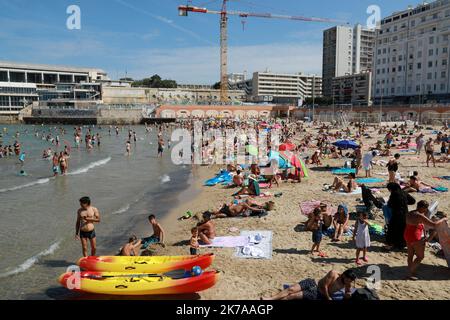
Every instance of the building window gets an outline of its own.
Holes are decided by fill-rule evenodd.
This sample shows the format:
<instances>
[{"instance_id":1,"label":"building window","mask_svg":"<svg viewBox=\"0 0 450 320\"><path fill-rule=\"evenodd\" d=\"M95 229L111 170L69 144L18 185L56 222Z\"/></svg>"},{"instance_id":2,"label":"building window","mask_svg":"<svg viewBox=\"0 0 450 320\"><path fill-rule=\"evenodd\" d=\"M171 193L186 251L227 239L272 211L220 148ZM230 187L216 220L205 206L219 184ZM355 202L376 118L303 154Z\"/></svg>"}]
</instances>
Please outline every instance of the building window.
<instances>
[{"instance_id":1,"label":"building window","mask_svg":"<svg viewBox=\"0 0 450 320\"><path fill-rule=\"evenodd\" d=\"M433 36L429 38L429 44L434 44L434 36Z\"/></svg>"},{"instance_id":2,"label":"building window","mask_svg":"<svg viewBox=\"0 0 450 320\"><path fill-rule=\"evenodd\" d=\"M447 59L443 59L445 60L442 60L442 64L443 66L447 66Z\"/></svg>"},{"instance_id":3,"label":"building window","mask_svg":"<svg viewBox=\"0 0 450 320\"><path fill-rule=\"evenodd\" d=\"M417 65L417 69L421 69L422 67L422 63L418 63Z\"/></svg>"}]
</instances>

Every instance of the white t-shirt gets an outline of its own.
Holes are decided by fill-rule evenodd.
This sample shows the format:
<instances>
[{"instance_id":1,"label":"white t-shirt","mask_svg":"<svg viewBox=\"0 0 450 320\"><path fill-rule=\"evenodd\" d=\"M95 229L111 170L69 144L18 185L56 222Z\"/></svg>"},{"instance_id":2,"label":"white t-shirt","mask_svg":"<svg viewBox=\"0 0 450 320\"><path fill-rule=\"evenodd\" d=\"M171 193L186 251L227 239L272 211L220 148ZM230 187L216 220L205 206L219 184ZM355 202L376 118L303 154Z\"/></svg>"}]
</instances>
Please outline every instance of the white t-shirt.
<instances>
[{"instance_id":1,"label":"white t-shirt","mask_svg":"<svg viewBox=\"0 0 450 320\"><path fill-rule=\"evenodd\" d=\"M372 161L374 157L372 153L373 152L370 152L366 153L363 157L362 162L364 167L370 167L371 165L371 161Z\"/></svg>"}]
</instances>

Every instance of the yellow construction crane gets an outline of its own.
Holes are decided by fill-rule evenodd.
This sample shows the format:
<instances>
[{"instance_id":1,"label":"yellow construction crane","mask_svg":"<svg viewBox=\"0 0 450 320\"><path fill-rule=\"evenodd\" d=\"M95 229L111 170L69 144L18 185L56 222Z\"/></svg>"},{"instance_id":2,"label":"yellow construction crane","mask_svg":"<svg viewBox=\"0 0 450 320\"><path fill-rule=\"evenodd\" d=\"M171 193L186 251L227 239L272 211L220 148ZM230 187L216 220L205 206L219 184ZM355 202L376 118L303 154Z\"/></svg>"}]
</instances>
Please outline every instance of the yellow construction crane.
<instances>
[{"instance_id":1,"label":"yellow construction crane","mask_svg":"<svg viewBox=\"0 0 450 320\"><path fill-rule=\"evenodd\" d=\"M286 19L291 20L312 22L331 23L337 23L341 24L346 22L331 19L297 16L280 15L268 13L258 13L234 11L227 11L227 2L231 0L222 0L222 11L210 10L206 8L201 8L190 5L183 5L178 7L180 17L181 16L188 16L188 12L199 13L204 13L220 15L220 48L221 52L220 57L220 87L220 94L221 102L225 103L229 101L228 94L228 15L237 16L242 18L253 17L259 18Z\"/></svg>"}]
</instances>

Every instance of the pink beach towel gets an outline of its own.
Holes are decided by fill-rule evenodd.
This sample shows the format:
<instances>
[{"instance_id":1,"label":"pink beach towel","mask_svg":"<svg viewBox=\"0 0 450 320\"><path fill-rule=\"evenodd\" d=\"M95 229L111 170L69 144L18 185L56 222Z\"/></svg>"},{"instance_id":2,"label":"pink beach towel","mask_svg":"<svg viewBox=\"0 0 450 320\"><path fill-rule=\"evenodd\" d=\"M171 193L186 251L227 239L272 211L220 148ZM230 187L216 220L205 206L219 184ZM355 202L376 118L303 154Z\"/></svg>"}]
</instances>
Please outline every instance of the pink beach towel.
<instances>
[{"instance_id":1,"label":"pink beach towel","mask_svg":"<svg viewBox=\"0 0 450 320\"><path fill-rule=\"evenodd\" d=\"M308 201L300 203L300 205L301 213L306 216L310 216L308 215L313 212L315 208L319 208L322 201L318 201L312 200L310 201ZM329 215L333 215L336 211L337 209L332 206L328 204L327 205L327 214Z\"/></svg>"}]
</instances>

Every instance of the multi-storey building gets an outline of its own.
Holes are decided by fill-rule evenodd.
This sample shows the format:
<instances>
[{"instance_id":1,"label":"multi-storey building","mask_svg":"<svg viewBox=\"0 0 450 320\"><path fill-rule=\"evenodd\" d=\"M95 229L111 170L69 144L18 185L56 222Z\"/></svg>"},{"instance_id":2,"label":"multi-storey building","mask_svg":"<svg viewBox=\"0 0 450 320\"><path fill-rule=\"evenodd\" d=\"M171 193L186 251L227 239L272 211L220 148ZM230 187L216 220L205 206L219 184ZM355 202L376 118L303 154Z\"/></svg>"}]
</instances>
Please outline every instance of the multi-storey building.
<instances>
[{"instance_id":1,"label":"multi-storey building","mask_svg":"<svg viewBox=\"0 0 450 320\"><path fill-rule=\"evenodd\" d=\"M346 26L338 26L325 30L323 36L323 67L322 71L323 87L323 95L326 97L332 97L332 88L333 78L348 75L356 74L365 71L371 70L373 58L373 54L375 31L364 28L359 24L354 27Z\"/></svg>"},{"instance_id":2,"label":"multi-storey building","mask_svg":"<svg viewBox=\"0 0 450 320\"><path fill-rule=\"evenodd\" d=\"M450 102L450 80L449 43L450 29L450 0L441 0L430 3L425 3L414 8L410 7L406 10L395 13L382 20L376 38L376 47L374 61L373 88L374 100L375 104L384 103L403 103Z\"/></svg>"},{"instance_id":3,"label":"multi-storey building","mask_svg":"<svg viewBox=\"0 0 450 320\"><path fill-rule=\"evenodd\" d=\"M48 103L48 105L69 106L74 105L75 101L86 100L101 100L101 85L93 83L107 78L106 73L99 69L77 68L72 67L56 66L33 64L23 64L0 61L0 115L17 115L27 105L37 100Z\"/></svg>"},{"instance_id":4,"label":"multi-storey building","mask_svg":"<svg viewBox=\"0 0 450 320\"><path fill-rule=\"evenodd\" d=\"M340 77L333 78L332 87L332 93L333 103L337 105L368 106L371 104L372 90L371 86L372 82L371 79L372 75L370 71L365 71L360 73L352 75L348 75Z\"/></svg>"},{"instance_id":5,"label":"multi-storey building","mask_svg":"<svg viewBox=\"0 0 450 320\"><path fill-rule=\"evenodd\" d=\"M297 104L299 100L303 101L308 98L322 96L322 79L320 76L312 75L306 75L301 73L295 74L289 74L266 72L255 72L252 79L250 100L257 102L269 102L291 104ZM246 83L246 81L240 83Z\"/></svg>"}]
</instances>

